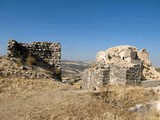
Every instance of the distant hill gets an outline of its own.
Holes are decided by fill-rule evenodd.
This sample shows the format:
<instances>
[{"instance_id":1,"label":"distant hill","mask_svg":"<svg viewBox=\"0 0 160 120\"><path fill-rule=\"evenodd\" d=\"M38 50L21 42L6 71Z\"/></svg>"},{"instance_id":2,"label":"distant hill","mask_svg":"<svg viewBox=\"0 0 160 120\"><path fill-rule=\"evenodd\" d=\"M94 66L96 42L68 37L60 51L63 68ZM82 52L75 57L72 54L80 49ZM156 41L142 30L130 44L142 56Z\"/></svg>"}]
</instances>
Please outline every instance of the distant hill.
<instances>
[{"instance_id":1,"label":"distant hill","mask_svg":"<svg viewBox=\"0 0 160 120\"><path fill-rule=\"evenodd\" d=\"M160 72L160 67L155 67L156 71Z\"/></svg>"},{"instance_id":2,"label":"distant hill","mask_svg":"<svg viewBox=\"0 0 160 120\"><path fill-rule=\"evenodd\" d=\"M81 74L84 70L85 69L90 65L89 63L81 61L74 61L66 60L62 60L61 67L62 65L62 79L69 79L73 78L71 79L78 78L81 76Z\"/></svg>"}]
</instances>

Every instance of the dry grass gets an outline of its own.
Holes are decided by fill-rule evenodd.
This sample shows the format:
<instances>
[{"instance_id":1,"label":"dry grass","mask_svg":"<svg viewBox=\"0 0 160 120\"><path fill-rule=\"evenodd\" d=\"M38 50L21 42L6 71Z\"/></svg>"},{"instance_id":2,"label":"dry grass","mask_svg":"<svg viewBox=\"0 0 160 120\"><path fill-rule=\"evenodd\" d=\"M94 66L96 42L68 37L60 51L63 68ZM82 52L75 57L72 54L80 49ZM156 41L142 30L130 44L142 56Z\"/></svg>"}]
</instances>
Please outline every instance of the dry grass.
<instances>
[{"instance_id":1,"label":"dry grass","mask_svg":"<svg viewBox=\"0 0 160 120\"><path fill-rule=\"evenodd\" d=\"M32 68L33 66L36 62L36 59L30 52L26 60L26 62L29 66L30 67Z\"/></svg>"},{"instance_id":2,"label":"dry grass","mask_svg":"<svg viewBox=\"0 0 160 120\"><path fill-rule=\"evenodd\" d=\"M141 87L135 86L124 86L126 87L122 86L104 86L101 91L104 91L99 93L103 94L102 95L107 93L107 95L104 95L105 97L108 96L108 98L114 98L113 101L116 100L117 102L117 104L116 107L119 103L119 106L127 108L131 107L137 104L142 103L153 100L157 100L157 96L155 92L152 90L144 90L146 89Z\"/></svg>"},{"instance_id":3,"label":"dry grass","mask_svg":"<svg viewBox=\"0 0 160 120\"><path fill-rule=\"evenodd\" d=\"M128 111L129 108L135 106L136 104L143 103L153 100L157 100L157 96L155 92L151 90L150 91L146 90L145 89L140 87L126 86L127 87L121 86L107 86L103 88L103 92L99 92L91 93L91 96L94 97L100 101L101 101L112 106L112 113L116 119L117 118L119 120L120 118L126 120L130 120L141 119L146 117L147 120L148 116L150 119L150 114L144 117L137 114L134 114ZM157 116L154 116L155 117L157 118ZM153 115L151 116L153 117Z\"/></svg>"},{"instance_id":4,"label":"dry grass","mask_svg":"<svg viewBox=\"0 0 160 120\"><path fill-rule=\"evenodd\" d=\"M145 102L152 98L152 99L156 99L156 94L153 93L153 91L147 91L141 88L137 87L129 87L125 88L123 87L119 87L109 86L109 89L105 90L105 88L103 92L89 92L82 90L78 89L77 86L72 86L49 80L33 80L11 79L1 78L0 81L0 119L5 120L155 120L159 118L153 114L142 115L138 114L134 114L126 111L127 108L138 103Z\"/></svg>"},{"instance_id":5,"label":"dry grass","mask_svg":"<svg viewBox=\"0 0 160 120\"><path fill-rule=\"evenodd\" d=\"M19 57L16 62L18 66L18 67L23 66L23 58L21 57Z\"/></svg>"}]
</instances>

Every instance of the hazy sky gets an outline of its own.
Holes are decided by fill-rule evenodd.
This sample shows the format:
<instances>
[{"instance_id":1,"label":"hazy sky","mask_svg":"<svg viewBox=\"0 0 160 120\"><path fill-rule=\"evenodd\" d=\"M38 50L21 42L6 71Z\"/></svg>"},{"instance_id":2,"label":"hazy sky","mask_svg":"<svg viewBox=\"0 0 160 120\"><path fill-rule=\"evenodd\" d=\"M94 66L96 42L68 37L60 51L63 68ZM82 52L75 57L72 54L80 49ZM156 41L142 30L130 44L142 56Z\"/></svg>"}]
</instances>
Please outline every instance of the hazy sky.
<instances>
[{"instance_id":1,"label":"hazy sky","mask_svg":"<svg viewBox=\"0 0 160 120\"><path fill-rule=\"evenodd\" d=\"M62 45L62 59L83 60L92 60L95 58L97 51L105 50L110 47L120 45L131 45L135 46L140 49L145 48L149 51L151 60L154 65L160 65L160 0L0 0L0 54L5 54L6 52L8 39L15 39L19 42L47 41L56 42L60 42Z\"/></svg>"}]
</instances>

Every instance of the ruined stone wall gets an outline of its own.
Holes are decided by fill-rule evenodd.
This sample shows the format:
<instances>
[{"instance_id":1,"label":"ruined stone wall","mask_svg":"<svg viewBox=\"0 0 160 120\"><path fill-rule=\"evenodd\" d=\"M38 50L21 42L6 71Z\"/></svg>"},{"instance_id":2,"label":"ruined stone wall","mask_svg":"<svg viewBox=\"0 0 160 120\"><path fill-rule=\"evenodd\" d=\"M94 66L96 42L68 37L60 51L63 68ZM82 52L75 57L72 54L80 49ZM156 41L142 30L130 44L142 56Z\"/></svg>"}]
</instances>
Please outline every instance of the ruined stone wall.
<instances>
[{"instance_id":1,"label":"ruined stone wall","mask_svg":"<svg viewBox=\"0 0 160 120\"><path fill-rule=\"evenodd\" d=\"M119 66L115 64L110 64L110 84L117 85L122 84L120 85L125 85L126 83L126 73L127 75L126 71L127 72L126 68L125 68L121 66Z\"/></svg>"},{"instance_id":2,"label":"ruined stone wall","mask_svg":"<svg viewBox=\"0 0 160 120\"><path fill-rule=\"evenodd\" d=\"M85 70L83 79L84 81L83 89L90 89L94 88L98 89L98 87L102 88L104 84L119 85L133 84L132 85L138 84L141 82L142 72L143 67L142 62L138 57L137 54L137 48L134 48L136 47L125 45L127 46L118 46L111 48L110 48L105 51L101 51L97 53L95 64L92 68Z\"/></svg>"},{"instance_id":3,"label":"ruined stone wall","mask_svg":"<svg viewBox=\"0 0 160 120\"><path fill-rule=\"evenodd\" d=\"M142 60L143 66L143 70L142 75L143 73L143 79L146 80L146 79L151 80L160 80L160 73L156 71L155 67L153 66L149 58L149 54L147 50L145 49L143 49L138 52L138 57Z\"/></svg>"},{"instance_id":4,"label":"ruined stone wall","mask_svg":"<svg viewBox=\"0 0 160 120\"><path fill-rule=\"evenodd\" d=\"M128 84L132 85L139 84L141 81L141 67L140 65L136 65L132 67L123 67L117 64L109 64L102 66L100 66L96 64L94 67L86 69L83 73L82 80L83 78L83 89L96 90L100 88L104 85L110 84L113 85L124 85Z\"/></svg>"},{"instance_id":5,"label":"ruined stone wall","mask_svg":"<svg viewBox=\"0 0 160 120\"><path fill-rule=\"evenodd\" d=\"M8 56L10 57L14 57L16 58L22 56L27 57L28 55L28 53L30 53L41 59L45 60L51 65L59 66L61 61L61 47L60 43L43 42L34 42L30 44L26 43L18 43L14 40L12 40L8 42L8 51L9 49Z\"/></svg>"},{"instance_id":6,"label":"ruined stone wall","mask_svg":"<svg viewBox=\"0 0 160 120\"><path fill-rule=\"evenodd\" d=\"M108 84L109 80L109 76L110 72L109 66L105 66L105 67L100 65L96 65L96 68L95 66L87 69L84 71L82 76L83 82L83 89L94 90L100 89L102 86Z\"/></svg>"},{"instance_id":7,"label":"ruined stone wall","mask_svg":"<svg viewBox=\"0 0 160 120\"><path fill-rule=\"evenodd\" d=\"M7 55L9 59L23 59L21 60L25 63L26 62L28 57L31 56L36 60L35 63L38 67L42 67L42 68L50 71L57 75L59 78L61 75L61 47L60 43L44 42L34 42L30 44L26 43L18 43L18 42L14 40L10 40L8 43L8 55Z\"/></svg>"},{"instance_id":8,"label":"ruined stone wall","mask_svg":"<svg viewBox=\"0 0 160 120\"><path fill-rule=\"evenodd\" d=\"M42 42L34 42L30 44L22 43L18 43L22 46L26 48L29 52L38 57L41 59L45 60L46 61L51 65L59 66L61 61L61 47L60 43L43 42Z\"/></svg>"},{"instance_id":9,"label":"ruined stone wall","mask_svg":"<svg viewBox=\"0 0 160 120\"><path fill-rule=\"evenodd\" d=\"M126 67L126 68L115 64L111 64L110 67L110 84L117 85L121 84L122 85L129 84L136 85L134 84L139 84L141 82L142 70L141 65L135 65L132 67Z\"/></svg>"},{"instance_id":10,"label":"ruined stone wall","mask_svg":"<svg viewBox=\"0 0 160 120\"><path fill-rule=\"evenodd\" d=\"M134 65L134 67L132 67L128 68L126 72L127 74L126 73L127 84L134 84L135 85L140 83L141 82L142 74L142 69L141 65Z\"/></svg>"}]
</instances>

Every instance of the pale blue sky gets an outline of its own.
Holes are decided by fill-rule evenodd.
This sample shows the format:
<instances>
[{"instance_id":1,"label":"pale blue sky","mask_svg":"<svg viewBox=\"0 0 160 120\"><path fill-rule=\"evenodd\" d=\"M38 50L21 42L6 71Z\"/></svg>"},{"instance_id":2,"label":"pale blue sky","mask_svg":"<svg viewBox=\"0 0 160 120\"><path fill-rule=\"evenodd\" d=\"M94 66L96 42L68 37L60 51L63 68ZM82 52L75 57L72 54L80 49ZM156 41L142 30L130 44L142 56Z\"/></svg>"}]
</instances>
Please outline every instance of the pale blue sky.
<instances>
[{"instance_id":1,"label":"pale blue sky","mask_svg":"<svg viewBox=\"0 0 160 120\"><path fill-rule=\"evenodd\" d=\"M105 50L110 47L120 45L132 45L138 47L139 49L146 48L150 53L150 57L154 65L160 65L160 0L0 0L0 54L5 54L6 52L8 39L15 39L19 42L47 41L54 42L60 42L62 45L62 59L83 60L92 60L95 58L97 51Z\"/></svg>"}]
</instances>

